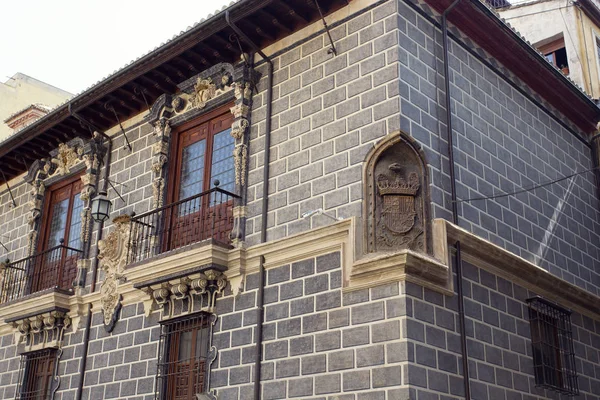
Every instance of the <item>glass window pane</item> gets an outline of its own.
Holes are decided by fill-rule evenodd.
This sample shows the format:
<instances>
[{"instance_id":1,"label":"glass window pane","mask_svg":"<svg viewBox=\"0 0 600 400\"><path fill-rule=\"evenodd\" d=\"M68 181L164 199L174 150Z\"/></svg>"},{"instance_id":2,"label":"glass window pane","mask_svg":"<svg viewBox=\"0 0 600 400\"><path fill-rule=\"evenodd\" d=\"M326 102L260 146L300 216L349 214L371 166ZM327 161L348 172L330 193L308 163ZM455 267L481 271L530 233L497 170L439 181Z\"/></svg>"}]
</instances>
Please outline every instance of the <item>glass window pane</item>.
<instances>
[{"instance_id":1,"label":"glass window pane","mask_svg":"<svg viewBox=\"0 0 600 400\"><path fill-rule=\"evenodd\" d=\"M185 331L180 334L179 350L178 359L180 361L185 361L190 359L192 354L192 331Z\"/></svg>"},{"instance_id":2,"label":"glass window pane","mask_svg":"<svg viewBox=\"0 0 600 400\"><path fill-rule=\"evenodd\" d=\"M233 157L233 151L235 143L234 138L230 135L231 129L226 130L218 133L214 136L214 140L212 156L211 177L210 187L214 189L214 184L215 180L219 180L219 188L232 192L234 189L234 181L235 177Z\"/></svg>"},{"instance_id":3,"label":"glass window pane","mask_svg":"<svg viewBox=\"0 0 600 400\"><path fill-rule=\"evenodd\" d=\"M80 197L80 194L77 194L73 199L73 207L71 213L71 222L69 232L68 248L69 247L76 249L81 249L81 215L83 208L83 202Z\"/></svg>"},{"instance_id":4,"label":"glass window pane","mask_svg":"<svg viewBox=\"0 0 600 400\"><path fill-rule=\"evenodd\" d=\"M65 199L55 204L52 208L52 219L50 223L50 231L48 241L48 248L51 248L60 245L60 240L65 238L65 233L68 213L69 203L69 199Z\"/></svg>"},{"instance_id":5,"label":"glass window pane","mask_svg":"<svg viewBox=\"0 0 600 400\"><path fill-rule=\"evenodd\" d=\"M201 193L203 186L204 168L206 145L206 140L201 140L183 148L182 153L182 158L180 176L180 180L179 199L183 199Z\"/></svg>"}]
</instances>

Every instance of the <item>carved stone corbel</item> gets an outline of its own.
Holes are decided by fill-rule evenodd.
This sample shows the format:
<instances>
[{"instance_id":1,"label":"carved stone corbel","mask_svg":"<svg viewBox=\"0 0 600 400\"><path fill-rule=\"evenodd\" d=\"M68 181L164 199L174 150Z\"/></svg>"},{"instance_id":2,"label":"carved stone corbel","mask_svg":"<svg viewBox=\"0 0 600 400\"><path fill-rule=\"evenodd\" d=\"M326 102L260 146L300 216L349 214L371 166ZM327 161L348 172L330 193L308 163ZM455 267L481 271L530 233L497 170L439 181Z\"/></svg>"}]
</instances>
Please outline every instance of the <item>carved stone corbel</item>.
<instances>
[{"instance_id":1,"label":"carved stone corbel","mask_svg":"<svg viewBox=\"0 0 600 400\"><path fill-rule=\"evenodd\" d=\"M127 215L121 215L112 220L116 228L105 239L98 242L99 251L98 256L102 270L106 273L100 289L101 297L101 303L104 320L104 324L107 331L111 332L118 318L122 297L119 291L119 284L123 279L123 272L126 265L129 248L130 230L130 223L131 217Z\"/></svg>"},{"instance_id":2,"label":"carved stone corbel","mask_svg":"<svg viewBox=\"0 0 600 400\"><path fill-rule=\"evenodd\" d=\"M55 310L49 312L21 319L13 322L12 324L15 331L15 342L18 344L25 343L29 351L36 349L41 349L55 346L61 348L65 330L71 326L71 318L63 311Z\"/></svg>"}]
</instances>

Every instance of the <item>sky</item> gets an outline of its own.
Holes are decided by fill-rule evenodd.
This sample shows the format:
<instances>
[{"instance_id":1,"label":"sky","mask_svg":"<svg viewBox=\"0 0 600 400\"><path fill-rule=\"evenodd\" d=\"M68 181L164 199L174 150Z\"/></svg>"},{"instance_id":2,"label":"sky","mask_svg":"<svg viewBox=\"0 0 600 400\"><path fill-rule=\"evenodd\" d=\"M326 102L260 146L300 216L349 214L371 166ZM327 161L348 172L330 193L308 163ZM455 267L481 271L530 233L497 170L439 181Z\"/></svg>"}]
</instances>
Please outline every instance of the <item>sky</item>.
<instances>
[{"instance_id":1,"label":"sky","mask_svg":"<svg viewBox=\"0 0 600 400\"><path fill-rule=\"evenodd\" d=\"M78 94L135 59L145 54L200 20L229 4L232 0L173 0L169 1L145 0L31 0L24 2L11 2L11 6L2 5L2 22L0 26L0 82L5 82L16 73L20 72L74 94Z\"/></svg>"}]
</instances>

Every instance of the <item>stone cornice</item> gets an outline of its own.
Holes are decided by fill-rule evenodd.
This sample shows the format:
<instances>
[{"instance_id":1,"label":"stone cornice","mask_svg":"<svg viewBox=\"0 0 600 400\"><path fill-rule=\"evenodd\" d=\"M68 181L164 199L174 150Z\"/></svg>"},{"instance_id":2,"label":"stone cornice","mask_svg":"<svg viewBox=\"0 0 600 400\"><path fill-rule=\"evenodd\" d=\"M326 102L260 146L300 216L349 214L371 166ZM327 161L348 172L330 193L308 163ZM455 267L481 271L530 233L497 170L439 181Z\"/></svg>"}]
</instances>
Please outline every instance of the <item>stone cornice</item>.
<instances>
[{"instance_id":1,"label":"stone cornice","mask_svg":"<svg viewBox=\"0 0 600 400\"><path fill-rule=\"evenodd\" d=\"M521 257L473 234L445 220L438 219L433 222L438 226L442 225L447 233L447 241L461 241L462 259L495 274L518 284L540 295L574 311L590 317L596 320L600 320L600 297L599 297L552 274L544 269Z\"/></svg>"}]
</instances>

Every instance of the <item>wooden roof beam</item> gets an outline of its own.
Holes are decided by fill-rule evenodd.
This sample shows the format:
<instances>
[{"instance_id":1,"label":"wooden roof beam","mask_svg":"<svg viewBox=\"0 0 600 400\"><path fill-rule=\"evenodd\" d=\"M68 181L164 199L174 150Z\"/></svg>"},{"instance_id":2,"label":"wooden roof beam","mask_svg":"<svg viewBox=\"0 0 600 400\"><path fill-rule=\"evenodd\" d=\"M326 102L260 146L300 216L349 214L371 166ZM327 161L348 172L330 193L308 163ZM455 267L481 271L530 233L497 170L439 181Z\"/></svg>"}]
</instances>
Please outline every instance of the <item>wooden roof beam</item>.
<instances>
[{"instance_id":1,"label":"wooden roof beam","mask_svg":"<svg viewBox=\"0 0 600 400\"><path fill-rule=\"evenodd\" d=\"M192 58L198 62L206 67L210 67L211 65L206 59L206 58L202 56L197 53L192 49L188 49L185 54L189 55Z\"/></svg>"},{"instance_id":2,"label":"wooden roof beam","mask_svg":"<svg viewBox=\"0 0 600 400\"><path fill-rule=\"evenodd\" d=\"M136 94L134 92L127 90L129 89L125 86L116 89L116 91L129 100L134 102L139 105L138 109L140 108L144 109L146 105L143 100L143 99L138 98Z\"/></svg>"},{"instance_id":3,"label":"wooden roof beam","mask_svg":"<svg viewBox=\"0 0 600 400\"><path fill-rule=\"evenodd\" d=\"M188 70L194 74L196 74L201 71L199 71L193 64L191 60L190 62L190 57L184 53L174 58L174 61L178 62L181 65L185 66Z\"/></svg>"},{"instance_id":4,"label":"wooden roof beam","mask_svg":"<svg viewBox=\"0 0 600 400\"><path fill-rule=\"evenodd\" d=\"M259 14L261 14L266 18L270 20L273 25L287 32L287 33L291 33L292 31L289 27L284 24L281 23L277 18L267 11L263 9L259 11Z\"/></svg>"},{"instance_id":5,"label":"wooden roof beam","mask_svg":"<svg viewBox=\"0 0 600 400\"><path fill-rule=\"evenodd\" d=\"M284 2L280 0L275 0L275 3L286 10L288 15L292 17L296 20L306 25L309 21L309 19L300 14L294 9Z\"/></svg>"}]
</instances>

